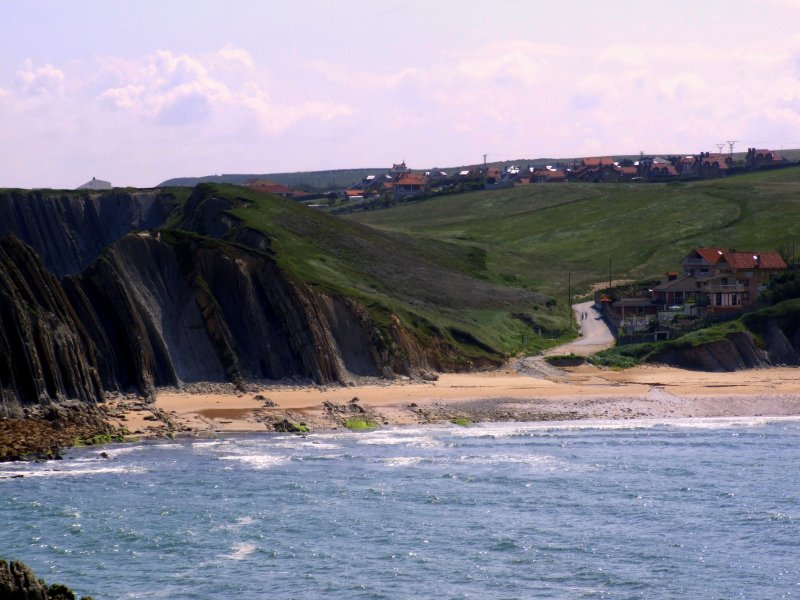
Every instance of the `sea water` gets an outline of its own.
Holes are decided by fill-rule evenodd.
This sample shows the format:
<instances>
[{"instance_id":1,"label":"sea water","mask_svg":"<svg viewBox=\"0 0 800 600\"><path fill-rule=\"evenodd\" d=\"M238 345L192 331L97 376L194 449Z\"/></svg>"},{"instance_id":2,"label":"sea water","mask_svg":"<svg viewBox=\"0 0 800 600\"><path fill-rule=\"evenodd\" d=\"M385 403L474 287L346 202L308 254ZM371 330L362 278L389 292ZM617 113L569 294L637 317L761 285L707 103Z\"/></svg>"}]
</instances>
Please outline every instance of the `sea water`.
<instances>
[{"instance_id":1,"label":"sea water","mask_svg":"<svg viewBox=\"0 0 800 600\"><path fill-rule=\"evenodd\" d=\"M304 437L271 434L132 444L72 450L62 462L0 464L0 557L24 561L49 582L62 582L96 599L445 598L795 598L800 594L800 420L787 418L494 424L386 429L367 433L319 433Z\"/></svg>"}]
</instances>

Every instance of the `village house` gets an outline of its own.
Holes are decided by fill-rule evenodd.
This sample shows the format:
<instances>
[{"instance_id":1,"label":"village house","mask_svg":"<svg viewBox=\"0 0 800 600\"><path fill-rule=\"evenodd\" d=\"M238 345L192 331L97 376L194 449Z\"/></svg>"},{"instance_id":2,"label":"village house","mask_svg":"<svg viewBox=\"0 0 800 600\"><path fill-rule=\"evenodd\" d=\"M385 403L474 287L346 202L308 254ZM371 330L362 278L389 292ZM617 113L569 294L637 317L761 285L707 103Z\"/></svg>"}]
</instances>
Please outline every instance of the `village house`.
<instances>
[{"instance_id":1,"label":"village house","mask_svg":"<svg viewBox=\"0 0 800 600\"><path fill-rule=\"evenodd\" d=\"M407 166L404 160L398 164L393 164L391 168L387 174L392 180L396 181L401 177L412 172Z\"/></svg>"},{"instance_id":2,"label":"village house","mask_svg":"<svg viewBox=\"0 0 800 600\"><path fill-rule=\"evenodd\" d=\"M659 157L645 158L640 160L637 166L640 177L645 178L651 181L658 181L674 179L679 176L679 172L670 160Z\"/></svg>"},{"instance_id":3,"label":"village house","mask_svg":"<svg viewBox=\"0 0 800 600\"><path fill-rule=\"evenodd\" d=\"M423 194L428 191L428 177L422 174L407 173L399 178L392 184L394 197L396 199L400 199Z\"/></svg>"},{"instance_id":4,"label":"village house","mask_svg":"<svg viewBox=\"0 0 800 600\"><path fill-rule=\"evenodd\" d=\"M745 160L748 167L752 169L758 169L768 167L781 166L787 163L778 152L766 149L748 148L748 151Z\"/></svg>"},{"instance_id":5,"label":"village house","mask_svg":"<svg viewBox=\"0 0 800 600\"><path fill-rule=\"evenodd\" d=\"M640 289L625 297L613 298L606 293L598 292L595 298L596 305L600 308L605 319L618 331L628 334L651 332L656 340L660 335L669 335L667 324L672 327L675 320L687 319L689 323L698 317L720 318L729 315L735 315L756 304L760 294L775 276L788 267L778 252L741 252L718 247L700 247L692 250L681 261L681 271L669 272L665 280L651 289Z\"/></svg>"},{"instance_id":6,"label":"village house","mask_svg":"<svg viewBox=\"0 0 800 600\"><path fill-rule=\"evenodd\" d=\"M270 180L262 179L251 179L244 182L244 186L257 191L277 195L286 198L294 198L295 194L295 190L286 185L276 183Z\"/></svg>"},{"instance_id":7,"label":"village house","mask_svg":"<svg viewBox=\"0 0 800 600\"><path fill-rule=\"evenodd\" d=\"M94 176L91 180L75 189L82 190L108 190L113 189L111 182L96 179Z\"/></svg>"},{"instance_id":8,"label":"village house","mask_svg":"<svg viewBox=\"0 0 800 600\"><path fill-rule=\"evenodd\" d=\"M566 172L570 180L596 183L603 182L610 182L631 181L640 176L640 167L630 161L619 162L610 157L602 158L585 158L574 161L571 169Z\"/></svg>"},{"instance_id":9,"label":"village house","mask_svg":"<svg viewBox=\"0 0 800 600\"><path fill-rule=\"evenodd\" d=\"M740 311L755 303L759 294L768 284L774 276L788 267L778 252L741 252L715 247L701 247L693 250L681 260L682 273L667 273L667 279L653 289L653 301L663 309L692 302L699 313L712 315Z\"/></svg>"}]
</instances>

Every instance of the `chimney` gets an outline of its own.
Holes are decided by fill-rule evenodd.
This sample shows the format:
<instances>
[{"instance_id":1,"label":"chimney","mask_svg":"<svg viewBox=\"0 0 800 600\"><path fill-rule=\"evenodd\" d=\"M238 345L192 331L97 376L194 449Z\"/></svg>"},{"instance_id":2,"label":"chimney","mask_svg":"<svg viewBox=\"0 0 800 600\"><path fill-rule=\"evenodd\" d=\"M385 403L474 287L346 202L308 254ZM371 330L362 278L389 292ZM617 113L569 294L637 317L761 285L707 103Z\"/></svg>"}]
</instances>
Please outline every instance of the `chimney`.
<instances>
[{"instance_id":1,"label":"chimney","mask_svg":"<svg viewBox=\"0 0 800 600\"><path fill-rule=\"evenodd\" d=\"M666 273L667 277L667 281L673 281L677 279L677 273L675 272L668 272Z\"/></svg>"}]
</instances>

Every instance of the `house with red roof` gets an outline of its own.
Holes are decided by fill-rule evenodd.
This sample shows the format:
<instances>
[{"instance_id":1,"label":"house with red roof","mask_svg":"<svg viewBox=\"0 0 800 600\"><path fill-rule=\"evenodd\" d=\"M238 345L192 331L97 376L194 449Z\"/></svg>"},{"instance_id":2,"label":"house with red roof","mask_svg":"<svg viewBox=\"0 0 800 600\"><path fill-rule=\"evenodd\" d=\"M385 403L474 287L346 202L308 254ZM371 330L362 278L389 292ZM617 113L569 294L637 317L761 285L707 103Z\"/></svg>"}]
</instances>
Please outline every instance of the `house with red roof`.
<instances>
[{"instance_id":1,"label":"house with red roof","mask_svg":"<svg viewBox=\"0 0 800 600\"><path fill-rule=\"evenodd\" d=\"M754 304L760 293L777 274L785 270L788 266L778 252L741 252L718 247L700 247L694 249L681 260L682 274L669 273L666 280L653 289L653 300L664 308L693 302L699 313L716 314L738 312Z\"/></svg>"},{"instance_id":2,"label":"house with red roof","mask_svg":"<svg viewBox=\"0 0 800 600\"><path fill-rule=\"evenodd\" d=\"M393 192L395 199L399 199L422 194L427 191L428 183L428 177L422 174L406 173L398 178L393 184Z\"/></svg>"},{"instance_id":3,"label":"house with red roof","mask_svg":"<svg viewBox=\"0 0 800 600\"><path fill-rule=\"evenodd\" d=\"M280 196L286 198L293 198L295 193L293 189L286 185L276 183L270 180L264 179L252 179L245 182L244 186L251 189Z\"/></svg>"},{"instance_id":4,"label":"house with red roof","mask_svg":"<svg viewBox=\"0 0 800 600\"><path fill-rule=\"evenodd\" d=\"M747 166L752 169L758 169L766 167L771 167L786 164L787 161L785 161L779 152L766 149L759 149L755 148L749 148L745 159Z\"/></svg>"},{"instance_id":5,"label":"house with red roof","mask_svg":"<svg viewBox=\"0 0 800 600\"><path fill-rule=\"evenodd\" d=\"M703 179L712 179L726 176L728 172L733 165L733 160L731 156L726 154L721 154L701 153L698 166L699 176Z\"/></svg>"},{"instance_id":6,"label":"house with red roof","mask_svg":"<svg viewBox=\"0 0 800 600\"><path fill-rule=\"evenodd\" d=\"M566 174L564 170L554 168L548 166L543 169L537 168L532 169L527 177L529 183L559 183L566 182Z\"/></svg>"},{"instance_id":7,"label":"house with red roof","mask_svg":"<svg viewBox=\"0 0 800 600\"><path fill-rule=\"evenodd\" d=\"M639 161L638 168L641 176L653 181L670 180L678 177L678 171L671 161L660 157L648 158Z\"/></svg>"}]
</instances>

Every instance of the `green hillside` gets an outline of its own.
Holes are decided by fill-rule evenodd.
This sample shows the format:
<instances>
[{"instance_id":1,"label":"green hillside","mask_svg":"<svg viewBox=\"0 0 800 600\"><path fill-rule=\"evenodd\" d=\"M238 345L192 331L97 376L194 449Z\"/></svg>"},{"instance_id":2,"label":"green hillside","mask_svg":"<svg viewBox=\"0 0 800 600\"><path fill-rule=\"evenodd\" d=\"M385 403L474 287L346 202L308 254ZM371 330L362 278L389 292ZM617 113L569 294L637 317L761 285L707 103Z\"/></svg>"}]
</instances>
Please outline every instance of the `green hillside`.
<instances>
[{"instance_id":1,"label":"green hillside","mask_svg":"<svg viewBox=\"0 0 800 600\"><path fill-rule=\"evenodd\" d=\"M293 201L230 185L203 184L195 189L197 211L202 211L205 200L224 198L235 204L229 211L249 227L265 233L270 239L270 251L282 269L297 281L329 294L353 298L365 306L376 321L388 327L394 314L422 340L445 340L460 348L467 357L478 359L488 357L497 360L499 356L519 351L523 345L529 351L552 345L552 332L566 329L566 306L540 293L515 286L498 285L487 276L484 251L474 246L377 230L305 207ZM532 328L543 330L544 336L532 336Z\"/></svg>"},{"instance_id":2,"label":"green hillside","mask_svg":"<svg viewBox=\"0 0 800 600\"><path fill-rule=\"evenodd\" d=\"M399 205L389 209L352 214L346 218L383 230L480 249L485 254L488 276L495 281L536 290L562 299L567 293L568 272L572 274L573 290L586 294L592 284L609 280L609 261L612 279L658 277L678 267L678 261L695 245L720 245L742 250L779 250L790 256L794 244L800 254L800 167L731 177L723 180L658 184L588 184L576 183L523 186L508 190L474 192Z\"/></svg>"}]
</instances>

